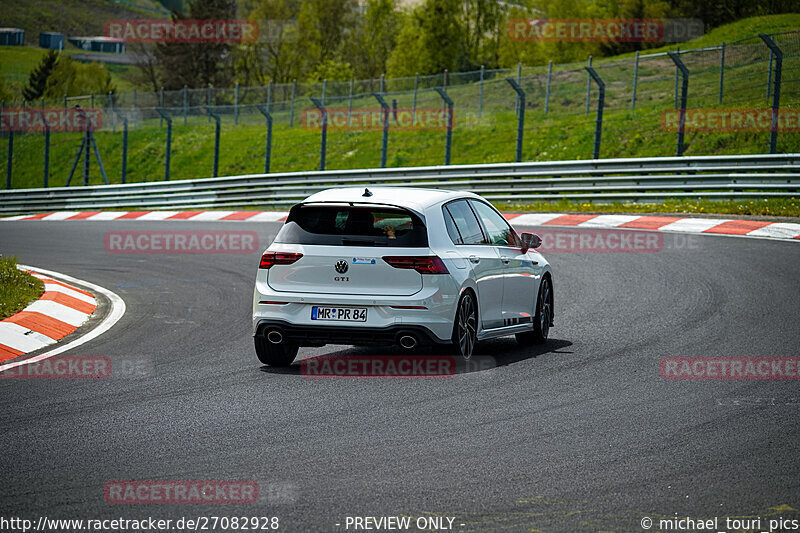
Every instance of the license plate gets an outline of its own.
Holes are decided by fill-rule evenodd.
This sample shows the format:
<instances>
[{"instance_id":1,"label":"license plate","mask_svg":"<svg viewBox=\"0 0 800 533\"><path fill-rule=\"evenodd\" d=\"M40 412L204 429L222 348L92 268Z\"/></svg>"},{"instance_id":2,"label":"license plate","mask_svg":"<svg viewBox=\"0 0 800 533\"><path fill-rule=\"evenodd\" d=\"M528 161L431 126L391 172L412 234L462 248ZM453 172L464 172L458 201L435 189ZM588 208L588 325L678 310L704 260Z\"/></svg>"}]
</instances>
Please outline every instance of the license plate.
<instances>
[{"instance_id":1,"label":"license plate","mask_svg":"<svg viewBox=\"0 0 800 533\"><path fill-rule=\"evenodd\" d=\"M367 308L336 307L318 306L312 306L311 315L311 320L325 320L351 322L365 322L367 315Z\"/></svg>"}]
</instances>

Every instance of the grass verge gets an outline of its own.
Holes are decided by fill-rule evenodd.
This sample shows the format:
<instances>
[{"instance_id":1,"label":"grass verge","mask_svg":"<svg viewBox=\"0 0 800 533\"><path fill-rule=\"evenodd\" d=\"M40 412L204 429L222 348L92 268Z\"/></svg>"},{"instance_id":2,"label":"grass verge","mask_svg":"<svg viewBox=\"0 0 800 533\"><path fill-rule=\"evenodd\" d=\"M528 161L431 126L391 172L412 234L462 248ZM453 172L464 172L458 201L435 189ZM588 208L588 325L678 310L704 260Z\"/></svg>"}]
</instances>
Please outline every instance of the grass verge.
<instances>
[{"instance_id":1,"label":"grass verge","mask_svg":"<svg viewBox=\"0 0 800 533\"><path fill-rule=\"evenodd\" d=\"M669 213L703 215L711 214L768 217L800 217L800 199L791 196L792 198L748 200L737 201L731 200L669 200L657 203L626 203L618 202L606 204L589 203L564 200L556 202L515 203L494 203L501 211L552 212L630 213Z\"/></svg>"},{"instance_id":2,"label":"grass verge","mask_svg":"<svg viewBox=\"0 0 800 533\"><path fill-rule=\"evenodd\" d=\"M5 319L24 309L27 305L36 300L43 294L44 290L43 282L37 278L16 268L19 260L15 257L6 257L0 256L0 319Z\"/></svg>"}]
</instances>

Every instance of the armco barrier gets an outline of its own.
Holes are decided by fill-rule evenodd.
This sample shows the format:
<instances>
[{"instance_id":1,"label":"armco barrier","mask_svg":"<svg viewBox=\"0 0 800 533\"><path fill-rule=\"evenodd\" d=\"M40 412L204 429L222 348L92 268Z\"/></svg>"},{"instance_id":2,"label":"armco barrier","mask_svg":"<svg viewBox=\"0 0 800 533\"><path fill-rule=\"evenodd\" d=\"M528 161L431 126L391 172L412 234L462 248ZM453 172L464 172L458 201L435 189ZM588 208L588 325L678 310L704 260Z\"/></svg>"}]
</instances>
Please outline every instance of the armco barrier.
<instances>
[{"instance_id":1,"label":"armco barrier","mask_svg":"<svg viewBox=\"0 0 800 533\"><path fill-rule=\"evenodd\" d=\"M800 188L800 153L723 156L703 156L489 164L281 173L145 183L40 189L16 189L0 191L0 214L7 215L56 210L97 210L121 208L179 208L183 209L246 206L286 207L315 192L331 187L370 185L415 186L473 191L493 201L545 201L566 199L599 202L624 201L650 201L672 198L736 199L795 196Z\"/></svg>"}]
</instances>

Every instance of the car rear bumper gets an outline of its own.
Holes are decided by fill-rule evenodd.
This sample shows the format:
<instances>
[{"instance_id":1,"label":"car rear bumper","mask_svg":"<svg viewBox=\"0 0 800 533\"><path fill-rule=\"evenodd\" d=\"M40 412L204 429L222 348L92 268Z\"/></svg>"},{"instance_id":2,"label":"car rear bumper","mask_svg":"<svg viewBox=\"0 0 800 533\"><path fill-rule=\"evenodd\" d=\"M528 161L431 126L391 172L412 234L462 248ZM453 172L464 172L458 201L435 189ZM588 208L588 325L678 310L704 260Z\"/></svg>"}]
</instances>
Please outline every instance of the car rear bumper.
<instances>
[{"instance_id":1,"label":"car rear bumper","mask_svg":"<svg viewBox=\"0 0 800 533\"><path fill-rule=\"evenodd\" d=\"M450 342L457 303L458 288L447 286L453 282L446 276L436 276L436 283L411 296L344 295L278 292L261 283L257 283L253 303L253 335L258 334L261 324L269 322L286 324L300 331L315 332L316 344L338 342L342 344L377 344L367 342L371 336L378 335L381 343L394 342L395 333L403 329L420 329L436 343ZM324 306L360 308L367 308L366 322L337 322L312 319L312 306ZM328 333L334 330L345 333Z\"/></svg>"},{"instance_id":2,"label":"car rear bumper","mask_svg":"<svg viewBox=\"0 0 800 533\"><path fill-rule=\"evenodd\" d=\"M301 346L329 344L343 344L361 346L398 344L401 337L405 335L411 335L416 338L418 343L423 345L446 344L449 340L439 339L428 327L417 325L396 325L384 327L354 327L322 325L299 325L280 320L270 319L258 320L254 334L264 336L268 332L276 330L281 333L283 341Z\"/></svg>"}]
</instances>

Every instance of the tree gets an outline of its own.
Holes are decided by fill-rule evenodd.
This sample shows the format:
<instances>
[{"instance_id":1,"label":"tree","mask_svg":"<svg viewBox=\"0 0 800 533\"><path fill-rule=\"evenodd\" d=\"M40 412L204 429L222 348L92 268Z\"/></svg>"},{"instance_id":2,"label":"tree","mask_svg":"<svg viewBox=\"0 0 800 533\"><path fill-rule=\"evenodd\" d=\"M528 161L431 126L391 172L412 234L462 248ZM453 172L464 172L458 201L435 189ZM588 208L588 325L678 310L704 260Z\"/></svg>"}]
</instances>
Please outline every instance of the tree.
<instances>
[{"instance_id":1,"label":"tree","mask_svg":"<svg viewBox=\"0 0 800 533\"><path fill-rule=\"evenodd\" d=\"M364 17L359 20L357 25L344 46L343 57L354 67L355 75L361 78L376 78L386 71L388 60L396 44L402 20L401 14L396 10L395 0L367 0Z\"/></svg>"},{"instance_id":2,"label":"tree","mask_svg":"<svg viewBox=\"0 0 800 533\"><path fill-rule=\"evenodd\" d=\"M332 60L328 60L316 66L316 67L306 79L311 82L320 82L324 80L333 81L346 81L351 79L354 75L353 69L349 63Z\"/></svg>"},{"instance_id":3,"label":"tree","mask_svg":"<svg viewBox=\"0 0 800 533\"><path fill-rule=\"evenodd\" d=\"M317 66L327 61L339 59L342 50L342 46L355 27L358 13L356 0L304 0L298 16L298 30L302 38L297 44L303 72L310 72Z\"/></svg>"},{"instance_id":4,"label":"tree","mask_svg":"<svg viewBox=\"0 0 800 533\"><path fill-rule=\"evenodd\" d=\"M29 76L28 85L23 88L23 96L26 101L30 102L41 98L45 91L48 79L52 72L60 55L54 50L49 50L41 59L39 63L31 72Z\"/></svg>"},{"instance_id":5,"label":"tree","mask_svg":"<svg viewBox=\"0 0 800 533\"><path fill-rule=\"evenodd\" d=\"M464 47L472 67L484 65L492 69L498 65L500 35L503 30L503 12L499 3L495 0L472 0L462 3L461 25L464 30L463 35Z\"/></svg>"},{"instance_id":6,"label":"tree","mask_svg":"<svg viewBox=\"0 0 800 533\"><path fill-rule=\"evenodd\" d=\"M412 76L416 73L425 74L439 73L446 69L453 71L464 69L470 64L464 49L463 27L459 19L460 8L460 0L427 0L418 6L405 18L397 40L397 44L388 61L388 70L392 77Z\"/></svg>"},{"instance_id":7,"label":"tree","mask_svg":"<svg viewBox=\"0 0 800 533\"><path fill-rule=\"evenodd\" d=\"M157 92L161 86L161 78L158 60L155 51L155 47L149 44L131 43L130 45L134 54L136 68L131 70L128 76L130 81L135 85L151 87L153 91Z\"/></svg>"},{"instance_id":8,"label":"tree","mask_svg":"<svg viewBox=\"0 0 800 533\"><path fill-rule=\"evenodd\" d=\"M268 30L259 32L258 42L241 44L235 51L235 67L237 77L247 84L264 85L270 80L280 83L286 83L301 76L302 72L300 54L297 44L300 39L297 26L297 18L300 8L299 0L257 0L249 13L249 19L259 21L259 26Z\"/></svg>"},{"instance_id":9,"label":"tree","mask_svg":"<svg viewBox=\"0 0 800 533\"><path fill-rule=\"evenodd\" d=\"M47 98L61 98L65 96L78 96L90 94L103 95L116 92L116 88L111 79L110 73L104 64L96 63L88 63L84 64L73 60L65 55L60 55L47 81L43 96Z\"/></svg>"},{"instance_id":10,"label":"tree","mask_svg":"<svg viewBox=\"0 0 800 533\"><path fill-rule=\"evenodd\" d=\"M6 81L4 77L0 76L0 102L11 102L14 98L14 93L10 87L6 86Z\"/></svg>"},{"instance_id":11,"label":"tree","mask_svg":"<svg viewBox=\"0 0 800 533\"><path fill-rule=\"evenodd\" d=\"M155 52L162 75L162 84L165 89L172 90L181 89L185 85L191 88L199 88L208 86L227 87L233 82L233 66L231 60L231 43L207 43L157 43ZM236 19L236 0L194 0L190 5L188 14L173 11L173 20L221 20Z\"/></svg>"}]
</instances>

